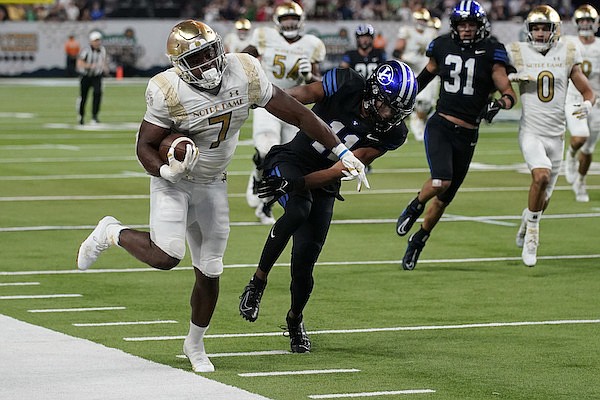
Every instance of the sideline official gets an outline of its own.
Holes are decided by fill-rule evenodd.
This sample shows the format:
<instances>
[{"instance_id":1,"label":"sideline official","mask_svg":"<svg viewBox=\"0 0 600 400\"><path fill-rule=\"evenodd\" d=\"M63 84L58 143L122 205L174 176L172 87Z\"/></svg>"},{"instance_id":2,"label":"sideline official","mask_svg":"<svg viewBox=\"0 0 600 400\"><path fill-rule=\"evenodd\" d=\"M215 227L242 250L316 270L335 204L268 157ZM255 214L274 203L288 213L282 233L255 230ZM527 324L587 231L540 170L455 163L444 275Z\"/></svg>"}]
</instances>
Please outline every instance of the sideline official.
<instances>
[{"instance_id":1,"label":"sideline official","mask_svg":"<svg viewBox=\"0 0 600 400\"><path fill-rule=\"evenodd\" d=\"M92 123L99 123L98 116L100 108L102 93L102 78L104 74L108 72L106 49L101 45L102 33L95 31L90 33L89 38L89 45L84 48L79 55L77 62L77 70L81 75L79 105L79 122L82 126L84 123L85 110L89 89L93 87L92 119Z\"/></svg>"}]
</instances>

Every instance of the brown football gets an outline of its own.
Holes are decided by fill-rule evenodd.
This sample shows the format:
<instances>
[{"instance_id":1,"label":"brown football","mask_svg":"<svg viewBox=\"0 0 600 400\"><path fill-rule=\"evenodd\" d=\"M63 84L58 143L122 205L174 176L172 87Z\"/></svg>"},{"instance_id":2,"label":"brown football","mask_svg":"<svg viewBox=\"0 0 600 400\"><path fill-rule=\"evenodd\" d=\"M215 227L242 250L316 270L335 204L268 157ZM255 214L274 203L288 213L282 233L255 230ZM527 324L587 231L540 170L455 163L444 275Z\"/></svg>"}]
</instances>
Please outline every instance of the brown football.
<instances>
[{"instance_id":1,"label":"brown football","mask_svg":"<svg viewBox=\"0 0 600 400\"><path fill-rule=\"evenodd\" d=\"M195 145L192 139L182 134L174 133L165 137L160 144L159 149L159 154L162 160L166 163L168 162L167 154L172 145L175 147L175 158L179 161L183 161L185 157L186 153L186 147L188 144Z\"/></svg>"}]
</instances>

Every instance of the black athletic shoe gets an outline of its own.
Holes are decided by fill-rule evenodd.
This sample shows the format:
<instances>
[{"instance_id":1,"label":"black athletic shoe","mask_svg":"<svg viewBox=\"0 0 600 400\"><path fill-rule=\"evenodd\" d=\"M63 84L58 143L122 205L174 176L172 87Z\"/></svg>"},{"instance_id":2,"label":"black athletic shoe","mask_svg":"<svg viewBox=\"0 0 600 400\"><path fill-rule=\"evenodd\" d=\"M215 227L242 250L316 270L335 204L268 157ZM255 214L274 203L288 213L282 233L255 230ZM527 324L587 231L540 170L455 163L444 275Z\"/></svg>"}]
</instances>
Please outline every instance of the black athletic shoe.
<instances>
[{"instance_id":1,"label":"black athletic shoe","mask_svg":"<svg viewBox=\"0 0 600 400\"><path fill-rule=\"evenodd\" d=\"M414 240L415 234L414 234L409 237L407 248L402 261L402 266L404 270L413 270L416 266L419 257L421 252L425 245L425 241Z\"/></svg>"},{"instance_id":2,"label":"black athletic shoe","mask_svg":"<svg viewBox=\"0 0 600 400\"><path fill-rule=\"evenodd\" d=\"M302 320L302 316L296 319L291 319L288 315L286 318L287 326L288 334L289 332L290 344L292 353L303 353L310 352L311 348L311 343L309 338L307 334Z\"/></svg>"},{"instance_id":3,"label":"black athletic shoe","mask_svg":"<svg viewBox=\"0 0 600 400\"><path fill-rule=\"evenodd\" d=\"M244 289L243 293L240 297L239 311L241 316L248 321L253 322L257 320L258 316L260 303L264 290L266 283L261 285L256 283L255 278L253 278Z\"/></svg>"},{"instance_id":4,"label":"black athletic shoe","mask_svg":"<svg viewBox=\"0 0 600 400\"><path fill-rule=\"evenodd\" d=\"M397 221L396 227L396 231L399 236L405 236L410 230L419 217L422 213L424 209L424 204L419 203L418 197L410 202L399 217Z\"/></svg>"}]
</instances>

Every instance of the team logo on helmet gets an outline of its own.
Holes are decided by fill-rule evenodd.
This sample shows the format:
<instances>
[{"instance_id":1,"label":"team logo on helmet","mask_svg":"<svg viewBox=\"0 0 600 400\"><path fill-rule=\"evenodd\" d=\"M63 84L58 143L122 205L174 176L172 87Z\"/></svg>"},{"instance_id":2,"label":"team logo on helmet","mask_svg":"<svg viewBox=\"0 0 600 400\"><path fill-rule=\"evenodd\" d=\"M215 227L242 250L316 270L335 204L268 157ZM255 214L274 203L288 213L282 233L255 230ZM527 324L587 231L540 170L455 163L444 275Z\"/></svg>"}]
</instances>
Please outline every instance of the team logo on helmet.
<instances>
[{"instance_id":1,"label":"team logo on helmet","mask_svg":"<svg viewBox=\"0 0 600 400\"><path fill-rule=\"evenodd\" d=\"M377 79L380 84L384 86L389 86L393 81L394 83L394 71L390 65L383 65L379 70L377 74Z\"/></svg>"}]
</instances>

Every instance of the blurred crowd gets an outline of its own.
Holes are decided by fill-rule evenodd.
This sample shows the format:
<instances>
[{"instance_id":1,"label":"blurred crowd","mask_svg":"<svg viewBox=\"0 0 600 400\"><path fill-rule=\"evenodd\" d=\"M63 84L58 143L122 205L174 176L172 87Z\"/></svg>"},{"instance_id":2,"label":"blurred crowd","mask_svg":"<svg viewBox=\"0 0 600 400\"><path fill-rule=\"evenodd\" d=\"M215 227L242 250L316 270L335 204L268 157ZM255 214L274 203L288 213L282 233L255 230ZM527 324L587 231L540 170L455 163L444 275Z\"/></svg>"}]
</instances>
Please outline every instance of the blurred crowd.
<instances>
[{"instance_id":1,"label":"blurred crowd","mask_svg":"<svg viewBox=\"0 0 600 400\"><path fill-rule=\"evenodd\" d=\"M234 20L243 17L251 21L271 21L273 9L285 0L96 0L57 0L52 4L0 4L0 21L12 20L17 21L86 21L110 18L188 18L199 19L205 22ZM309 19L318 20L387 20L412 21L412 11L425 7L435 16L443 18L455 4L457 0L298 0ZM589 1L581 0L484 0L480 2L488 12L490 20L523 20L529 11L536 5L545 4L552 6L565 19L570 18L575 8Z\"/></svg>"}]
</instances>

